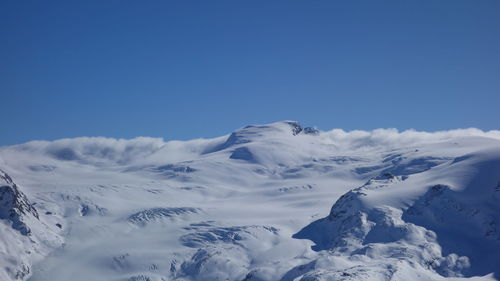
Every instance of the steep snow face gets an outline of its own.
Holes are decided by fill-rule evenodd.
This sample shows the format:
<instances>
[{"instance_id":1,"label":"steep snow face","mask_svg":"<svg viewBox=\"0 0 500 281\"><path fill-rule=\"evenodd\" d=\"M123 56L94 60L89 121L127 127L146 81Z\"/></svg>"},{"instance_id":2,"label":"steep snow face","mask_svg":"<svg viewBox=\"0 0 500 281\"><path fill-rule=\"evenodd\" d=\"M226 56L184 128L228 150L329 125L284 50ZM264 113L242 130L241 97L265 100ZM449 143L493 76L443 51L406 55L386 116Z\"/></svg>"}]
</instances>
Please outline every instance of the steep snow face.
<instances>
[{"instance_id":1,"label":"steep snow face","mask_svg":"<svg viewBox=\"0 0 500 281\"><path fill-rule=\"evenodd\" d=\"M0 247L1 251L0 260L2 267L0 271L0 279L5 280L23 280L31 274L31 264L44 256L52 249L60 245L60 239L55 230L55 226L49 227L41 220L37 210L27 197L16 184L8 174L1 170L0 171Z\"/></svg>"},{"instance_id":2,"label":"steep snow face","mask_svg":"<svg viewBox=\"0 0 500 281\"><path fill-rule=\"evenodd\" d=\"M19 231L23 235L30 235L31 231L25 222L31 217L39 220L39 214L27 198L25 194L21 192L17 186L13 181L8 174L1 170L0 171L0 219L6 220L11 224L12 228Z\"/></svg>"},{"instance_id":3,"label":"steep snow face","mask_svg":"<svg viewBox=\"0 0 500 281\"><path fill-rule=\"evenodd\" d=\"M117 281L202 280L306 281L315 280L494 280L500 276L499 222L500 218L500 132L471 129L431 133L386 129L346 132L342 130L319 131L290 120L269 124L247 126L221 138L166 142L160 139L146 138L119 140L104 138L76 138L50 142L40 141L0 148L0 166L7 173L1 172L0 238L0 280L61 281L113 280Z\"/></svg>"}]
</instances>

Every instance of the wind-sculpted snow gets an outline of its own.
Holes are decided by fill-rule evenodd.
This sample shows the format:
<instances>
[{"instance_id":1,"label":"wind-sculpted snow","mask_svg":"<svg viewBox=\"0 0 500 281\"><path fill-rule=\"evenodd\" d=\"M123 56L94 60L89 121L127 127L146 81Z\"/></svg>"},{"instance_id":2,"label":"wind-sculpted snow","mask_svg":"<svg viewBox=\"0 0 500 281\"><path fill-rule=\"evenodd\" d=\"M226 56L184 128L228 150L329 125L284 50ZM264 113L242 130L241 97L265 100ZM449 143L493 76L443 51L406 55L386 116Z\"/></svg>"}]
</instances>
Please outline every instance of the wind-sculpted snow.
<instances>
[{"instance_id":1,"label":"wind-sculpted snow","mask_svg":"<svg viewBox=\"0 0 500 281\"><path fill-rule=\"evenodd\" d=\"M117 139L101 138L81 138L33 142L0 148L0 166L10 175L3 174L0 229L0 280L59 281L109 280L114 281L203 281L266 281L389 280L396 281L436 280L441 281L498 280L500 272L500 132L465 129L430 133L410 130L380 129L370 131L316 130L291 120L263 125L250 125L218 138L186 141L166 141L154 138Z\"/></svg>"},{"instance_id":2,"label":"wind-sculpted snow","mask_svg":"<svg viewBox=\"0 0 500 281\"><path fill-rule=\"evenodd\" d=\"M194 232L184 235L180 239L181 243L188 247L197 248L208 244L217 243L224 243L242 245L240 242L246 240L252 239L257 240L263 235L267 236L274 235L278 235L278 229L268 226L243 226L223 227L219 227L204 223L205 224L192 224L184 229L189 230L193 230Z\"/></svg>"},{"instance_id":3,"label":"wind-sculpted snow","mask_svg":"<svg viewBox=\"0 0 500 281\"><path fill-rule=\"evenodd\" d=\"M255 156L254 155L248 147L239 147L232 152L229 158L232 159L237 159L246 161L251 162L256 162Z\"/></svg>"},{"instance_id":4,"label":"wind-sculpted snow","mask_svg":"<svg viewBox=\"0 0 500 281\"><path fill-rule=\"evenodd\" d=\"M279 242L279 230L273 227L267 226L241 226L221 227L213 225L213 222L205 222L190 225L184 229L192 232L181 237L180 242L185 246L192 248L197 248L197 251L174 272L175 278L188 278L194 280L243 280L248 274L251 268L252 260L251 250L256 247L261 253L265 248L269 249Z\"/></svg>"},{"instance_id":5,"label":"wind-sculpted snow","mask_svg":"<svg viewBox=\"0 0 500 281\"><path fill-rule=\"evenodd\" d=\"M173 164L155 165L139 166L135 166L125 169L124 172L131 173L129 172L136 173L149 173L153 176L159 176L163 178L170 179L182 179L187 182L191 178L190 174L199 171L188 164L191 162L183 162L181 163Z\"/></svg>"},{"instance_id":6,"label":"wind-sculpted snow","mask_svg":"<svg viewBox=\"0 0 500 281\"><path fill-rule=\"evenodd\" d=\"M394 155L389 155L385 157L381 164L365 167L358 167L354 170L360 174L368 173L376 171L380 171L382 173L392 173L400 175L407 175L419 173L426 171L434 167L447 162L453 158L441 157L436 157L428 156L420 158L411 158L409 159L399 154Z\"/></svg>"},{"instance_id":7,"label":"wind-sculpted snow","mask_svg":"<svg viewBox=\"0 0 500 281\"><path fill-rule=\"evenodd\" d=\"M196 208L186 207L171 207L169 208L154 208L143 210L133 214L128 217L128 221L132 223L137 225L144 226L151 223L160 222L166 219L173 219L177 217L186 215L199 213L200 209Z\"/></svg>"}]
</instances>

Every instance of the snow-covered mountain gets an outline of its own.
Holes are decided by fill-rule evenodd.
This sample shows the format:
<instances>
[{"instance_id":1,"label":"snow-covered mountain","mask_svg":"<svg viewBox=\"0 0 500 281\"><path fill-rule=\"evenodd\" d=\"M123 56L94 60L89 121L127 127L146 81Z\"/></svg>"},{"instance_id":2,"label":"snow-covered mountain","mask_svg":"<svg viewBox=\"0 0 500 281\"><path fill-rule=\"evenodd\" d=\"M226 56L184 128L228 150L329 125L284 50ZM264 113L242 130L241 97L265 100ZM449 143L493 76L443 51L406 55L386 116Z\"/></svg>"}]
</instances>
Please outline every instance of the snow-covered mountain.
<instances>
[{"instance_id":1,"label":"snow-covered mountain","mask_svg":"<svg viewBox=\"0 0 500 281\"><path fill-rule=\"evenodd\" d=\"M320 131L290 120L271 124L248 126L220 138L165 142L161 139L137 138L129 140L102 138L80 138L33 142L0 148L0 280L61 281L108 280L112 281L209 280L268 281L386 280L500 280L500 131L484 132L476 129L456 130L431 133L388 129L346 132L342 130Z\"/></svg>"}]
</instances>

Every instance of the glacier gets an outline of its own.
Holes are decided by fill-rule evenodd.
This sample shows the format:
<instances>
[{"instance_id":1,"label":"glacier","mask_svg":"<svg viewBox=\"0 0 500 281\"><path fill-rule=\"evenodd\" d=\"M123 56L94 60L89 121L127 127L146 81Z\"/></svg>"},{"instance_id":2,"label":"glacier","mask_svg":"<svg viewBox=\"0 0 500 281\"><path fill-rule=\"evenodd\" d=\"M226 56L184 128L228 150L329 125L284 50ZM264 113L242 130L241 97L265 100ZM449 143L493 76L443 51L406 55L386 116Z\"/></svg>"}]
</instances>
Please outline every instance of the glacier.
<instances>
[{"instance_id":1,"label":"glacier","mask_svg":"<svg viewBox=\"0 0 500 281\"><path fill-rule=\"evenodd\" d=\"M421 280L500 280L500 132L465 129L435 132L403 131L380 129L369 131L319 130L312 127L304 127L294 120L247 126L222 137L184 141L165 141L160 138L115 139L100 137L86 137L48 141L35 141L0 148L0 280L59 281L109 280L114 281L178 281L225 280L234 281Z\"/></svg>"}]
</instances>

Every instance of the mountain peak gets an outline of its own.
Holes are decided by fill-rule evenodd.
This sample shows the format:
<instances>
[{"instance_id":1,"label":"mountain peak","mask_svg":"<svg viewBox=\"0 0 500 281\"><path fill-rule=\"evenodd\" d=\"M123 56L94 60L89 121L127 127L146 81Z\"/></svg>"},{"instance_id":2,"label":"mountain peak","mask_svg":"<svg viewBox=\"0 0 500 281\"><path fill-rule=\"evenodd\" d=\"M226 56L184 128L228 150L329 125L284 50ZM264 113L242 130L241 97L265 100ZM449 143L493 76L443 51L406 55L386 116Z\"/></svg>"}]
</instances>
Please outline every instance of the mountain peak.
<instances>
[{"instance_id":1,"label":"mountain peak","mask_svg":"<svg viewBox=\"0 0 500 281\"><path fill-rule=\"evenodd\" d=\"M249 125L237 130L230 134L226 141L210 152L214 152L238 145L252 142L257 140L261 140L269 138L281 137L296 136L300 134L315 135L320 134L318 129L311 127L303 127L298 121L286 120L277 122L259 125Z\"/></svg>"}]
</instances>

